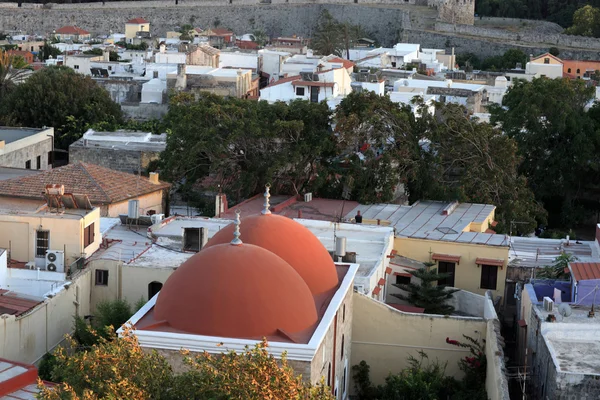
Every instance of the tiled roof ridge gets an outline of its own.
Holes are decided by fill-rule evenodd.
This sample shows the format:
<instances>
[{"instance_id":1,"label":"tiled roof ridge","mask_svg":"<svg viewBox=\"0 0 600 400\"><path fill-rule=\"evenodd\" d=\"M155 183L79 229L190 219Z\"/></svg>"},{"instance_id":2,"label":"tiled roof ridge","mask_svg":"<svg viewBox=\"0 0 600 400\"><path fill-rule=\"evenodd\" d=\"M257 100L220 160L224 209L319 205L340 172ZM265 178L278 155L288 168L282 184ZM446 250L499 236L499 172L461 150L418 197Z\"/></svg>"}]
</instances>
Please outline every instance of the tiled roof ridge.
<instances>
[{"instance_id":1,"label":"tiled roof ridge","mask_svg":"<svg viewBox=\"0 0 600 400\"><path fill-rule=\"evenodd\" d=\"M112 202L112 198L106 193L102 187L96 180L89 172L87 168L89 164L84 163L80 161L78 161L76 165L89 177L91 182L99 189L106 198L110 204Z\"/></svg>"}]
</instances>

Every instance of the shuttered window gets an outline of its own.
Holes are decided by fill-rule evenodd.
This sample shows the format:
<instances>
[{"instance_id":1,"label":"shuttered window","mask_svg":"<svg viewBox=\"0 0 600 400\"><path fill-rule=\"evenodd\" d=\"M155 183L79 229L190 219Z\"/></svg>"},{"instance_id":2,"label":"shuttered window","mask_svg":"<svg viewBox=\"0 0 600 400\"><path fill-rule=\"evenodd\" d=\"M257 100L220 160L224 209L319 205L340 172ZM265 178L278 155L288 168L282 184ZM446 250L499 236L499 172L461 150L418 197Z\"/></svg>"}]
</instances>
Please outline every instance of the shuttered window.
<instances>
[{"instance_id":1,"label":"shuttered window","mask_svg":"<svg viewBox=\"0 0 600 400\"><path fill-rule=\"evenodd\" d=\"M94 243L95 235L95 228L94 223L93 223L84 229L84 248L86 248L93 243Z\"/></svg>"},{"instance_id":2,"label":"shuttered window","mask_svg":"<svg viewBox=\"0 0 600 400\"><path fill-rule=\"evenodd\" d=\"M480 288L485 289L496 290L497 286L497 273L498 267L490 265L481 265L481 277Z\"/></svg>"}]
</instances>

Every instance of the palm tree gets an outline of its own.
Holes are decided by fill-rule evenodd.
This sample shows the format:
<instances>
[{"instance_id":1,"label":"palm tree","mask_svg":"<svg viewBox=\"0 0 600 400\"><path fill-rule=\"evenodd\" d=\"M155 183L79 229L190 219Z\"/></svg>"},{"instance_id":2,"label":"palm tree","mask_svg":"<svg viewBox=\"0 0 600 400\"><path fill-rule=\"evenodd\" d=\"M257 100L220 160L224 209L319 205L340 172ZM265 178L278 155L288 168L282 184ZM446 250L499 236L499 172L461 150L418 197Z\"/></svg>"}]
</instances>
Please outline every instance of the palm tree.
<instances>
[{"instance_id":1,"label":"palm tree","mask_svg":"<svg viewBox=\"0 0 600 400\"><path fill-rule=\"evenodd\" d=\"M333 54L341 57L344 46L344 31L342 25L336 21L330 13L326 10L324 10L319 17L317 28L316 28L312 43L312 47L315 52L321 55L328 55Z\"/></svg>"},{"instance_id":2,"label":"palm tree","mask_svg":"<svg viewBox=\"0 0 600 400\"><path fill-rule=\"evenodd\" d=\"M23 80L30 70L28 65L22 56L17 56L9 54L7 51L0 50L0 100L17 84Z\"/></svg>"}]
</instances>

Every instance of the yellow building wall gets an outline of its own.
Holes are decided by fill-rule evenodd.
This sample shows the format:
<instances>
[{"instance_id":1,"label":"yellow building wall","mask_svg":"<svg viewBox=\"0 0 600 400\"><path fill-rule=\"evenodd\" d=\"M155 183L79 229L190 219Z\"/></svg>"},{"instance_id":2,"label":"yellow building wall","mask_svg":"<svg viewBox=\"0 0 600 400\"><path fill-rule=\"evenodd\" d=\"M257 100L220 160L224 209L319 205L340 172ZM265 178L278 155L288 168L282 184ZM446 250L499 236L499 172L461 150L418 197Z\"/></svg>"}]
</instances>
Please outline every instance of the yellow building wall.
<instances>
[{"instance_id":1,"label":"yellow building wall","mask_svg":"<svg viewBox=\"0 0 600 400\"><path fill-rule=\"evenodd\" d=\"M125 265L122 268L122 298L128 301L132 306L142 298L146 301L148 301L148 285L152 282L159 282L164 284L168 278L176 269L170 268L134 267Z\"/></svg>"},{"instance_id":2,"label":"yellow building wall","mask_svg":"<svg viewBox=\"0 0 600 400\"><path fill-rule=\"evenodd\" d=\"M35 245L36 231L41 229L50 231L50 239L49 250L65 250L65 264L68 265L85 253L87 257L97 250L101 242L100 227L100 214L99 209L95 208L85 215L78 219L69 215L61 216L56 214L52 215L42 213L38 214L0 214L0 247L10 249L12 259L23 262L33 261L35 257ZM92 223L95 223L95 238L94 243L84 249L84 234L83 229Z\"/></svg>"},{"instance_id":3,"label":"yellow building wall","mask_svg":"<svg viewBox=\"0 0 600 400\"><path fill-rule=\"evenodd\" d=\"M146 215L147 210L155 210L157 214L164 213L162 208L163 192L162 190L150 193L137 197L139 201L139 209L140 215ZM126 200L121 202L108 205L108 217L117 217L121 214L128 214L128 200Z\"/></svg>"},{"instance_id":4,"label":"yellow building wall","mask_svg":"<svg viewBox=\"0 0 600 400\"><path fill-rule=\"evenodd\" d=\"M504 266L498 269L497 284L496 290L491 290L493 297L499 296L504 297L509 248L506 246L492 246L430 240L416 239L397 237L395 240L394 249L402 256L424 262L430 262L433 254L437 253L455 255L460 255L460 263L455 266L455 287L468 291L482 295L489 289L480 289L481 269L476 263L477 258L504 259Z\"/></svg>"},{"instance_id":5,"label":"yellow building wall","mask_svg":"<svg viewBox=\"0 0 600 400\"><path fill-rule=\"evenodd\" d=\"M6 315L0 318L0 357L24 363L33 363L39 360L42 356L64 340L64 335L73 332L73 319L76 314L80 316L89 315L90 271L85 271L66 288L37 306L30 312L22 316Z\"/></svg>"},{"instance_id":6,"label":"yellow building wall","mask_svg":"<svg viewBox=\"0 0 600 400\"><path fill-rule=\"evenodd\" d=\"M495 210L490 213L482 223L472 222L462 231L467 232L476 232L483 233L488 229L490 228L490 224L494 221L495 215Z\"/></svg>"},{"instance_id":7,"label":"yellow building wall","mask_svg":"<svg viewBox=\"0 0 600 400\"><path fill-rule=\"evenodd\" d=\"M549 63L547 64L558 65L556 64L561 65L564 63L560 61L551 56L545 55L547 56L542 56L535 58L534 58L529 62L545 64L544 63L545 59L547 58L549 59Z\"/></svg>"},{"instance_id":8,"label":"yellow building wall","mask_svg":"<svg viewBox=\"0 0 600 400\"><path fill-rule=\"evenodd\" d=\"M132 39L136 37L136 33L139 32L149 32L150 30L150 25L149 23L147 24L126 24L125 27L125 33L126 39Z\"/></svg>"},{"instance_id":9,"label":"yellow building wall","mask_svg":"<svg viewBox=\"0 0 600 400\"><path fill-rule=\"evenodd\" d=\"M457 317L404 313L394 309L358 293L354 293L353 304L353 323L351 365L357 365L363 360L369 364L371 381L376 385L383 384L390 373L398 373L409 366L407 360L409 356L417 357L420 350L428 354L430 360L438 360L442 363L447 363L446 374L458 377L462 375L458 367L458 361L469 354L468 349L446 344L446 338L463 340L463 334L478 339L485 339L486 331L486 322L479 318Z\"/></svg>"}]
</instances>

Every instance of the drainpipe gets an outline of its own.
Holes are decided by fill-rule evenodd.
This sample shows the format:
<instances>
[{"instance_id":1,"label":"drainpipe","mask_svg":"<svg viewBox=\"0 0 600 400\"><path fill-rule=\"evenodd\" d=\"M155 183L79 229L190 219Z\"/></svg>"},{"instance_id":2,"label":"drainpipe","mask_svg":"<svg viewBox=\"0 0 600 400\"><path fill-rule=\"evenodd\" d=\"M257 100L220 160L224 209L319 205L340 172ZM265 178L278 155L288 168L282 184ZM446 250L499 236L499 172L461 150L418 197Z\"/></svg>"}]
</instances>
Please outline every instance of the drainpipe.
<instances>
[{"instance_id":1,"label":"drainpipe","mask_svg":"<svg viewBox=\"0 0 600 400\"><path fill-rule=\"evenodd\" d=\"M331 381L332 385L331 389L331 393L334 394L335 390L335 378L336 374L335 371L337 355L336 353L337 335L337 327L338 313L336 312L334 320L334 325L333 346L333 356L331 374Z\"/></svg>"}]
</instances>

